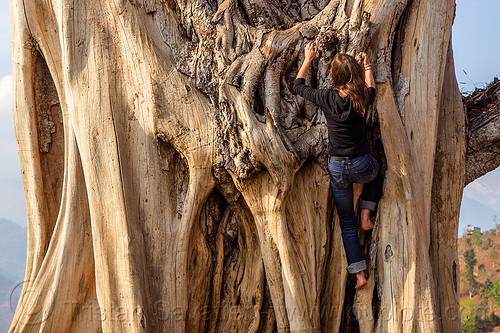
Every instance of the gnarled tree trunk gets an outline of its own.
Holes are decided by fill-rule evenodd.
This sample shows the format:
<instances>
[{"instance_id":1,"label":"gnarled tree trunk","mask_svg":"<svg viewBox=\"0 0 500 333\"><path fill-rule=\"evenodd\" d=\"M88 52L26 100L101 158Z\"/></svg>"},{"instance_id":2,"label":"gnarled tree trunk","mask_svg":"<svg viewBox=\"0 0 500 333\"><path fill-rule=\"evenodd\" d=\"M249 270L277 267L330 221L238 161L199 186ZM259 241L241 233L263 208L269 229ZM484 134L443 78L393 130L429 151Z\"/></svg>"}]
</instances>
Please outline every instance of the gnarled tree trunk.
<instances>
[{"instance_id":1,"label":"gnarled tree trunk","mask_svg":"<svg viewBox=\"0 0 500 333\"><path fill-rule=\"evenodd\" d=\"M456 238L460 202L465 179L465 116L455 77L450 40L455 1L302 0L298 2L239 0L105 0L78 1L56 0L11 0L15 94L15 123L28 211L28 260L23 291L10 331L79 332L312 332L355 331L358 325L361 332L460 332ZM305 42L316 39L322 56L314 65L308 81L314 86L329 87L326 71L334 53L366 50L373 64L378 94L370 118L374 152L383 163L385 176L384 191L373 232L361 235L370 260L370 284L355 294L348 279L338 220L331 199L325 161L327 134L324 115L312 104L292 94L290 88L302 59Z\"/></svg>"}]
</instances>

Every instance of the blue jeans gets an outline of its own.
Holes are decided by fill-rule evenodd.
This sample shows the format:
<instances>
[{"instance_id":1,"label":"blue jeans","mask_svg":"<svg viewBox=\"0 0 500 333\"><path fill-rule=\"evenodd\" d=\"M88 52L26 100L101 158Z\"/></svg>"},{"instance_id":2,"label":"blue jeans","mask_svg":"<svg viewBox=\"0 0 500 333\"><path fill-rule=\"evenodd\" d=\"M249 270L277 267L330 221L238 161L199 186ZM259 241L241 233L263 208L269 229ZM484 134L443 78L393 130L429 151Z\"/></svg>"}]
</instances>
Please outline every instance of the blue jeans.
<instances>
[{"instance_id":1,"label":"blue jeans","mask_svg":"<svg viewBox=\"0 0 500 333\"><path fill-rule=\"evenodd\" d=\"M367 268L364 254L361 248L357 230L357 223L354 210L353 193L353 183L364 183L363 190L358 203L360 208L375 210L378 201L382 194L382 179L380 173L380 166L377 160L369 153L364 155L352 158L346 158L342 160L336 160L329 156L328 169L330 176L330 185L332 189L334 200L339 218L343 242L348 265L347 270L350 273L357 273Z\"/></svg>"}]
</instances>

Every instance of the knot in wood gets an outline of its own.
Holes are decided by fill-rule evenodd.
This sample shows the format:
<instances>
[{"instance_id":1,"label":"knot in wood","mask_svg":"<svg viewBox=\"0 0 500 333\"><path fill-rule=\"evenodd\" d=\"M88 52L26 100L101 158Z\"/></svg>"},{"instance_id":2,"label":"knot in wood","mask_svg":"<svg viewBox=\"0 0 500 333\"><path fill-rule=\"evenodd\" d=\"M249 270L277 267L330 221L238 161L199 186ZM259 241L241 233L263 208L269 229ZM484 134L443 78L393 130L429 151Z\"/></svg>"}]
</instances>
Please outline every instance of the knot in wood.
<instances>
[{"instance_id":1,"label":"knot in wood","mask_svg":"<svg viewBox=\"0 0 500 333\"><path fill-rule=\"evenodd\" d=\"M320 58L324 56L326 52L331 51L336 51L336 47L339 41L338 37L338 33L336 29L335 29L330 26L322 26L319 31L315 39L315 42L318 47Z\"/></svg>"},{"instance_id":2,"label":"knot in wood","mask_svg":"<svg viewBox=\"0 0 500 333\"><path fill-rule=\"evenodd\" d=\"M391 245L387 245L386 247L385 254L385 260L386 262L390 262L393 256L393 253Z\"/></svg>"}]
</instances>

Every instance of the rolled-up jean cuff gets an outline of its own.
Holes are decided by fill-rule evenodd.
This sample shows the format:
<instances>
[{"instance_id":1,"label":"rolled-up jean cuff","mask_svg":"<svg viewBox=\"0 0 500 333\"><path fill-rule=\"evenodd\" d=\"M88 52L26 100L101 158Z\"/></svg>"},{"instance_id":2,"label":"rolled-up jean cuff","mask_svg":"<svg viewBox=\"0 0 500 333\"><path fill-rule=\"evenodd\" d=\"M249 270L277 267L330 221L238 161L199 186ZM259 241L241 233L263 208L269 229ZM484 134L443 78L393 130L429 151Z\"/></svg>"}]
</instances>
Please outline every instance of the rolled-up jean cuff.
<instances>
[{"instance_id":1,"label":"rolled-up jean cuff","mask_svg":"<svg viewBox=\"0 0 500 333\"><path fill-rule=\"evenodd\" d=\"M362 260L362 261L355 262L350 264L346 269L347 269L348 273L352 274L360 272L366 269L367 269L366 260Z\"/></svg>"},{"instance_id":2,"label":"rolled-up jean cuff","mask_svg":"<svg viewBox=\"0 0 500 333\"><path fill-rule=\"evenodd\" d=\"M374 211L376 208L377 203L372 201L366 201L360 198L359 201L359 205L361 209L368 209L372 211Z\"/></svg>"}]
</instances>

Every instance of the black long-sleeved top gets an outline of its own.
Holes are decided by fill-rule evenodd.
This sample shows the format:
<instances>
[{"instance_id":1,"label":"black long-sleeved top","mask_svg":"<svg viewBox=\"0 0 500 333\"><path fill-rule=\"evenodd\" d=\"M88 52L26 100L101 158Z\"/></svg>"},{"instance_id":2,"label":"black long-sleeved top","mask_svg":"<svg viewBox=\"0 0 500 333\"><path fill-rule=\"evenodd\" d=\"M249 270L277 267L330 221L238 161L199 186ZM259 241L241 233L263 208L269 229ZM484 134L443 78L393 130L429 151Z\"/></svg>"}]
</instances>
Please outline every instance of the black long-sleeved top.
<instances>
[{"instance_id":1,"label":"black long-sleeved top","mask_svg":"<svg viewBox=\"0 0 500 333\"><path fill-rule=\"evenodd\" d=\"M369 144L366 133L366 111L363 117L355 111L349 97L344 98L340 97L336 89L327 89L329 88L317 89L313 88L305 84L305 78L296 78L292 87L295 93L312 102L319 106L324 113L327 121L329 145L328 154L335 156L343 156L354 157L366 154L370 152ZM372 104L375 98L375 88L369 87L370 98L369 105Z\"/></svg>"}]
</instances>

